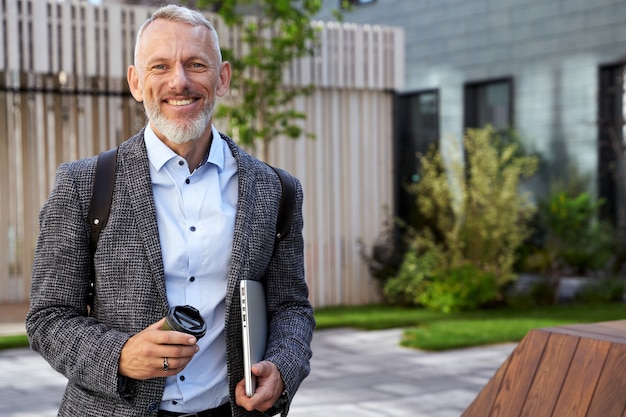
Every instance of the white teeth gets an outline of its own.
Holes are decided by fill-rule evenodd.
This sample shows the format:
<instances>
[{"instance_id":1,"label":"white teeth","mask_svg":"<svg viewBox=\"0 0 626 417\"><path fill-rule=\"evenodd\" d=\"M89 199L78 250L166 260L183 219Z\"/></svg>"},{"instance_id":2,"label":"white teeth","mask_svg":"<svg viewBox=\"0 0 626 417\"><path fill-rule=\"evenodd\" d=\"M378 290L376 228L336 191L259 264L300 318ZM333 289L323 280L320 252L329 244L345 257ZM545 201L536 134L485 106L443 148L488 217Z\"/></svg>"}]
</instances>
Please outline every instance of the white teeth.
<instances>
[{"instance_id":1,"label":"white teeth","mask_svg":"<svg viewBox=\"0 0 626 417\"><path fill-rule=\"evenodd\" d=\"M184 106L192 103L192 100L190 99L187 99L183 100L168 100L168 104L176 106Z\"/></svg>"}]
</instances>

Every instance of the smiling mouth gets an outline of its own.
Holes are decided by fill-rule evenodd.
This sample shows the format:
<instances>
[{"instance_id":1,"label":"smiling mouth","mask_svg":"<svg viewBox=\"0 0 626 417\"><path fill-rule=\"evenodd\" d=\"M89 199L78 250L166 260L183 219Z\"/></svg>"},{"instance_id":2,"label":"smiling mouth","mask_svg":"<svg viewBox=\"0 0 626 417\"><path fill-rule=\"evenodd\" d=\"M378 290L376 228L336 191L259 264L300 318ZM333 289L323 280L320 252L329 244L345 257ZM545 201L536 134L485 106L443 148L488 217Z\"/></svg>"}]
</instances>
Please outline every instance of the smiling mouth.
<instances>
[{"instance_id":1,"label":"smiling mouth","mask_svg":"<svg viewBox=\"0 0 626 417\"><path fill-rule=\"evenodd\" d=\"M185 106L190 104L195 100L191 99L181 99L175 100L171 99L173 100L165 100L169 105L178 106Z\"/></svg>"}]
</instances>

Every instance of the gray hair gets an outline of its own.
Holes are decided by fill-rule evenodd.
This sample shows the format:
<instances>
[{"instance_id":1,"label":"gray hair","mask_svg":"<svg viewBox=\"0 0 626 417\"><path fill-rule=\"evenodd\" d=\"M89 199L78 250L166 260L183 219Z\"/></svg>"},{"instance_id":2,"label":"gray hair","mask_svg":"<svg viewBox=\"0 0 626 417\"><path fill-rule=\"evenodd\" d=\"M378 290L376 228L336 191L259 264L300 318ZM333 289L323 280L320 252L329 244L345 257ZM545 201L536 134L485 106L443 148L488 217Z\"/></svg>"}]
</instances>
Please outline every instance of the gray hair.
<instances>
[{"instance_id":1,"label":"gray hair","mask_svg":"<svg viewBox=\"0 0 626 417\"><path fill-rule=\"evenodd\" d=\"M145 30L150 24L156 20L161 19L173 22L185 23L194 26L204 26L209 29L213 39L213 43L212 47L220 62L222 61L222 56L217 32L214 27L200 12L181 6L170 4L156 10L143 24L138 30L136 39L134 57L136 64L137 58L137 53L140 40Z\"/></svg>"}]
</instances>

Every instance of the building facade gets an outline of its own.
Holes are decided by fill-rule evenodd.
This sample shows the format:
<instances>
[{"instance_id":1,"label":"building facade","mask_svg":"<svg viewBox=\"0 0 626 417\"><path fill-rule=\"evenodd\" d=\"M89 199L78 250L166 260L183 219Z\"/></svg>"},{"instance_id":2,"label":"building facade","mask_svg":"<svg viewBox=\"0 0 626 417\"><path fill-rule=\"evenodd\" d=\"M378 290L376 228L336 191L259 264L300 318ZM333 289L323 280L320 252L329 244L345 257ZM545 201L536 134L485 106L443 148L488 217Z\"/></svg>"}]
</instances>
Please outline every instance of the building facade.
<instances>
[{"instance_id":1,"label":"building facade","mask_svg":"<svg viewBox=\"0 0 626 417\"><path fill-rule=\"evenodd\" d=\"M626 60L626 2L618 0L351 0L353 10L344 12L344 21L365 24L398 26L404 28L406 45L405 89L398 92L395 114L398 121L395 131L397 155L411 155L438 141L442 147L449 141L458 141L467 127L480 127L489 122L499 128L512 127L521 138L526 150L541 155L545 168L532 186L537 196L546 194L552 181L566 179L573 167L581 176L589 178L589 189L596 196L606 198L603 215L614 220L624 211L623 181L618 180L623 158L623 77ZM398 163L398 181L409 180L416 167L406 157ZM320 20L332 19L331 9L339 7L340 0L325 0Z\"/></svg>"}]
</instances>

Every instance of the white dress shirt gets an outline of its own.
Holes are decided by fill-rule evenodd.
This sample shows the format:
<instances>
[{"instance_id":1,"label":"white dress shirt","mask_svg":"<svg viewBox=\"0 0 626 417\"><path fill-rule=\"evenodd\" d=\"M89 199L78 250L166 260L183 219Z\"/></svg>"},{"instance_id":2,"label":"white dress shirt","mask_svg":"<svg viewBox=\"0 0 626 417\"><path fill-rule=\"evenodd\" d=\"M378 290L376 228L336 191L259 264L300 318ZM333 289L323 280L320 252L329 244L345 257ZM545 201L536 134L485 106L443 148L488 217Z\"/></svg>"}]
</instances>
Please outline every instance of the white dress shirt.
<instances>
[{"instance_id":1,"label":"white dress shirt","mask_svg":"<svg viewBox=\"0 0 626 417\"><path fill-rule=\"evenodd\" d=\"M199 168L190 174L187 162L159 140L148 124L144 133L148 156L165 274L165 282L169 306L190 305L198 309L207 323L207 333L198 343L200 350L182 372L167 378L160 409L178 412L194 412L218 406L228 400L228 390L224 328L227 276L231 257L238 189L237 182L237 164L228 145L222 140L217 130L212 126L212 141L209 153Z\"/></svg>"}]
</instances>

